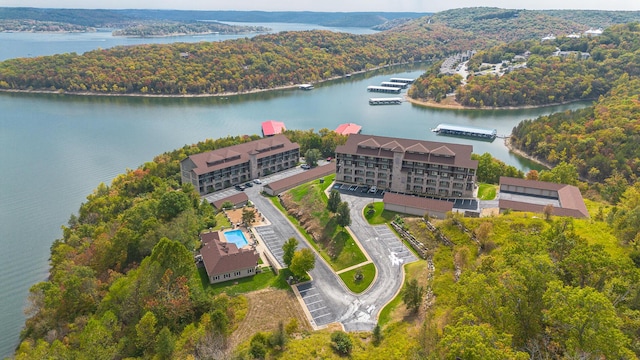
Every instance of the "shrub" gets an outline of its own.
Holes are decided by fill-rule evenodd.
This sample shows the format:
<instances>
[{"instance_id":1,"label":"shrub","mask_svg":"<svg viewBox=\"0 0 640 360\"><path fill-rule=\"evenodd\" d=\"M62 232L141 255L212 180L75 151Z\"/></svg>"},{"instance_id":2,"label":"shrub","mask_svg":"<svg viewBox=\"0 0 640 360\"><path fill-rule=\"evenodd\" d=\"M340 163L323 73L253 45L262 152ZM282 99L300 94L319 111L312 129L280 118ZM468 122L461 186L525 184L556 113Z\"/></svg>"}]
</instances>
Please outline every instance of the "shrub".
<instances>
[{"instance_id":1,"label":"shrub","mask_svg":"<svg viewBox=\"0 0 640 360\"><path fill-rule=\"evenodd\" d=\"M348 355L352 352L353 345L351 340L347 334L341 331L336 331L331 334L332 347L340 354L343 355Z\"/></svg>"}]
</instances>

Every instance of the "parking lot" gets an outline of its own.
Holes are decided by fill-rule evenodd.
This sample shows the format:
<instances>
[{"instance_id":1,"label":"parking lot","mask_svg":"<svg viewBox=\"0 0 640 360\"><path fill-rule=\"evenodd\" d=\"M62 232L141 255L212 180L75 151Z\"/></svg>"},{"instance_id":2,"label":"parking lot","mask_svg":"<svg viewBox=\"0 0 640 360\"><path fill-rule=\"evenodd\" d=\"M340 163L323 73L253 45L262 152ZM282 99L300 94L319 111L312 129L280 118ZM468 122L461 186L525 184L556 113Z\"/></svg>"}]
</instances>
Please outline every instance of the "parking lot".
<instances>
[{"instance_id":1,"label":"parking lot","mask_svg":"<svg viewBox=\"0 0 640 360\"><path fill-rule=\"evenodd\" d=\"M398 238L391 230L388 226L385 225L373 226L376 236L376 240L386 246L389 251L389 258L393 264L399 266L407 262L411 262L416 260L414 256L411 252Z\"/></svg>"},{"instance_id":2,"label":"parking lot","mask_svg":"<svg viewBox=\"0 0 640 360\"><path fill-rule=\"evenodd\" d=\"M334 315L330 307L319 289L315 287L314 281L303 285L298 285L297 288L311 316L315 326L322 326L334 321Z\"/></svg>"},{"instance_id":3,"label":"parking lot","mask_svg":"<svg viewBox=\"0 0 640 360\"><path fill-rule=\"evenodd\" d=\"M256 227L254 228L258 233L264 244L282 267L286 267L283 262L283 253L282 247L286 239L282 234L277 233L275 228L272 226L262 226L260 227Z\"/></svg>"}]
</instances>

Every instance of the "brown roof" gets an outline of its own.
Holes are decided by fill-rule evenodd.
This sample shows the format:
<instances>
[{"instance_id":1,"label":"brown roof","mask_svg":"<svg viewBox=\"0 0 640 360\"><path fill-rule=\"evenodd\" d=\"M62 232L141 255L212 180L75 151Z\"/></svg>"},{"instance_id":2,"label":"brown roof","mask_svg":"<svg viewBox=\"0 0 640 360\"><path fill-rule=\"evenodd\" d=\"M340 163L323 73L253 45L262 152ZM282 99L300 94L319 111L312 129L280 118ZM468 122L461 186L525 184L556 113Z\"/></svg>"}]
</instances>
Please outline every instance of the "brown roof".
<instances>
[{"instance_id":1,"label":"brown roof","mask_svg":"<svg viewBox=\"0 0 640 360\"><path fill-rule=\"evenodd\" d=\"M511 185L546 190L557 191L558 195L558 200L560 207L554 207L553 215L568 216L579 218L589 217L589 214L580 191L577 187L570 185L530 180L508 177L500 177L500 185ZM499 200L499 207L502 209L510 209L518 211L543 212L544 205L527 203L523 201L503 200Z\"/></svg>"},{"instance_id":2,"label":"brown roof","mask_svg":"<svg viewBox=\"0 0 640 360\"><path fill-rule=\"evenodd\" d=\"M549 182L530 180L519 178L500 176L500 185L508 185L519 186L538 189L547 190L553 190L557 191L562 188L570 185L561 184Z\"/></svg>"},{"instance_id":3,"label":"brown roof","mask_svg":"<svg viewBox=\"0 0 640 360\"><path fill-rule=\"evenodd\" d=\"M278 194L291 188L329 174L335 173L336 169L335 161L331 163L313 168L292 176L276 181L270 183L264 186L272 190L274 194Z\"/></svg>"},{"instance_id":4,"label":"brown roof","mask_svg":"<svg viewBox=\"0 0 640 360\"><path fill-rule=\"evenodd\" d=\"M234 206L240 204L247 202L249 200L247 195L243 192L241 192L231 196L218 200L212 203L212 204L215 208L220 209L225 202L231 202Z\"/></svg>"},{"instance_id":5,"label":"brown roof","mask_svg":"<svg viewBox=\"0 0 640 360\"><path fill-rule=\"evenodd\" d=\"M245 248L238 249L236 244L224 242L220 240L221 236L220 232L216 231L201 234L200 237L203 243L200 253L208 275L210 276L229 273L235 271L252 267L257 265L259 256L254 250Z\"/></svg>"},{"instance_id":6,"label":"brown roof","mask_svg":"<svg viewBox=\"0 0 640 360\"><path fill-rule=\"evenodd\" d=\"M354 134L349 136L345 144L337 147L336 153L351 154L388 158L393 158L393 151L397 151L404 152L405 159L412 161L418 161L455 166L460 167L477 169L478 160L471 160L471 155L474 148L470 145L427 141L358 134ZM421 152L425 155L408 153L407 151L417 153ZM428 149L436 149L429 152Z\"/></svg>"},{"instance_id":7,"label":"brown roof","mask_svg":"<svg viewBox=\"0 0 640 360\"><path fill-rule=\"evenodd\" d=\"M453 207L453 202L438 200L433 199L387 192L383 196L383 201L385 204L400 205L428 211L429 210L441 212L446 213L444 212L452 211Z\"/></svg>"},{"instance_id":8,"label":"brown roof","mask_svg":"<svg viewBox=\"0 0 640 360\"><path fill-rule=\"evenodd\" d=\"M499 209L508 209L516 211L523 211L528 212L543 213L545 205L527 203L525 202L509 200L505 200L501 199L499 202ZM579 218L583 218L590 217L585 207L584 211L577 209L567 208L554 206L552 214L558 216L565 216Z\"/></svg>"},{"instance_id":9,"label":"brown roof","mask_svg":"<svg viewBox=\"0 0 640 360\"><path fill-rule=\"evenodd\" d=\"M213 171L248 162L249 160L249 154L257 154L258 159L278 153L299 148L299 145L290 141L285 135L279 134L271 137L231 146L189 156L189 158L196 166L193 171L198 175L205 174Z\"/></svg>"}]
</instances>

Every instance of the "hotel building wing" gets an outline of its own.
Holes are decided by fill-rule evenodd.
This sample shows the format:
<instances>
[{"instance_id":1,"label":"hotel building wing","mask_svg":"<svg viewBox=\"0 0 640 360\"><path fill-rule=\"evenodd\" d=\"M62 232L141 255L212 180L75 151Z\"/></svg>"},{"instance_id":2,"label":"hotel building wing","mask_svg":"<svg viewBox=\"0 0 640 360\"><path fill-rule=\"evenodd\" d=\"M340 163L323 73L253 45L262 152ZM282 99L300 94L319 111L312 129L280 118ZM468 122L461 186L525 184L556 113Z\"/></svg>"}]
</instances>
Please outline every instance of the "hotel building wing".
<instances>
[{"instance_id":1,"label":"hotel building wing","mask_svg":"<svg viewBox=\"0 0 640 360\"><path fill-rule=\"evenodd\" d=\"M336 148L336 182L363 184L400 193L427 195L443 197L473 197L478 161L471 159L472 146L457 144L356 134L349 136L346 144Z\"/></svg>"},{"instance_id":2,"label":"hotel building wing","mask_svg":"<svg viewBox=\"0 0 640 360\"><path fill-rule=\"evenodd\" d=\"M253 179L288 169L296 166L300 156L299 145L291 142L283 135L276 135L271 137L189 156L180 162L182 183L192 183L202 196L203 195L235 185L244 183Z\"/></svg>"}]
</instances>

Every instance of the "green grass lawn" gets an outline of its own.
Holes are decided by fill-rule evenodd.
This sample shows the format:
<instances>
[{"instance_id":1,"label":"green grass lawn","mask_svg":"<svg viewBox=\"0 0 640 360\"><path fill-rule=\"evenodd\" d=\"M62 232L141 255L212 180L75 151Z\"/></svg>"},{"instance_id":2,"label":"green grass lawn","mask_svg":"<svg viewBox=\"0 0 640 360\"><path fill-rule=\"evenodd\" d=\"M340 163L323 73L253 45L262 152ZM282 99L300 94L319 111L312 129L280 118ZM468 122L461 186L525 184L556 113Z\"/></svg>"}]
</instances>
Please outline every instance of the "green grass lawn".
<instances>
[{"instance_id":1,"label":"green grass lawn","mask_svg":"<svg viewBox=\"0 0 640 360\"><path fill-rule=\"evenodd\" d=\"M212 229L215 230L213 231L219 230L223 227L226 228L230 228L231 226L230 222L228 220L223 212L221 212L216 215L215 220L216 218L216 227Z\"/></svg>"},{"instance_id":2,"label":"green grass lawn","mask_svg":"<svg viewBox=\"0 0 640 360\"><path fill-rule=\"evenodd\" d=\"M371 225L378 225L382 224L389 223L398 215L402 215L396 212L384 210L384 203L380 201L381 202L373 202L373 209L376 211L372 214L369 214L368 212L370 208L367 206L363 209L363 213L365 218Z\"/></svg>"},{"instance_id":3,"label":"green grass lawn","mask_svg":"<svg viewBox=\"0 0 640 360\"><path fill-rule=\"evenodd\" d=\"M203 287L206 292L216 295L223 293L225 293L230 296L234 296L245 293L270 287L290 290L290 287L286 281L287 277L291 274L287 271L282 271L277 275L273 272L268 270L250 277L231 280L225 282L213 284L209 284L205 268L199 268L198 271L201 281Z\"/></svg>"},{"instance_id":4,"label":"green grass lawn","mask_svg":"<svg viewBox=\"0 0 640 360\"><path fill-rule=\"evenodd\" d=\"M397 308L402 305L402 292L399 292L396 297L389 302L381 311L379 317L378 323L382 326L391 322L392 318L391 314ZM412 279L421 277L425 274L427 266L427 260L420 260L415 262L404 265L405 277L405 282ZM425 285L420 282L423 286Z\"/></svg>"},{"instance_id":5,"label":"green grass lawn","mask_svg":"<svg viewBox=\"0 0 640 360\"><path fill-rule=\"evenodd\" d=\"M491 200L495 199L497 191L497 185L482 183L479 185L478 194L478 198L481 200Z\"/></svg>"},{"instance_id":6,"label":"green grass lawn","mask_svg":"<svg viewBox=\"0 0 640 360\"><path fill-rule=\"evenodd\" d=\"M326 208L327 198L324 191L331 183L334 175L325 177L325 183L320 184L318 180L313 181L299 186L289 191L295 202L300 204L300 207L304 207L310 204L322 204L321 208L311 212L311 215L317 219L319 223L325 230L325 234L330 237L332 245L337 256L332 257L326 248L316 242L312 238L299 223L295 217L289 215L281 204L277 197L272 197L271 200L276 207L281 210L305 237L318 253L326 260L335 272L358 264L367 260L365 255L346 230L336 224L332 214Z\"/></svg>"},{"instance_id":7,"label":"green grass lawn","mask_svg":"<svg viewBox=\"0 0 640 360\"><path fill-rule=\"evenodd\" d=\"M352 292L356 293L360 293L367 289L375 278L376 270L374 263L370 263L365 265L349 271L342 273L339 275L345 284ZM355 281L355 276L358 271L362 271L363 279L359 281Z\"/></svg>"}]
</instances>

